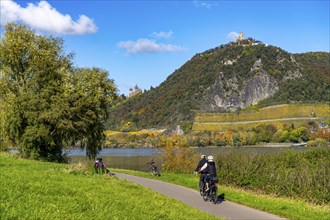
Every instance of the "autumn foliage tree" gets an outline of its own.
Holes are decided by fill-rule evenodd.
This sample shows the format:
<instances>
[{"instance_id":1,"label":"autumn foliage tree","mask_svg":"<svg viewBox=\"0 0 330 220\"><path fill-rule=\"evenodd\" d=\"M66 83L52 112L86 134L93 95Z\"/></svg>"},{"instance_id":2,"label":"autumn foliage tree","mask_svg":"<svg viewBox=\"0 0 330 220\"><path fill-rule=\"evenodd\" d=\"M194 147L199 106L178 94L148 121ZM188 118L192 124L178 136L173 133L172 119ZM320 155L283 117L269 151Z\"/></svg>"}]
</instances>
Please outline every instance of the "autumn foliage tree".
<instances>
[{"instance_id":1,"label":"autumn foliage tree","mask_svg":"<svg viewBox=\"0 0 330 220\"><path fill-rule=\"evenodd\" d=\"M196 157L193 150L189 146L187 138L185 136L177 135L168 136L164 135L160 135L156 137L157 141L153 144L158 147L162 149L163 153L162 157L163 157L164 162L162 166L163 170L168 172L179 173L191 173L194 169L198 160L198 156Z\"/></svg>"}]
</instances>

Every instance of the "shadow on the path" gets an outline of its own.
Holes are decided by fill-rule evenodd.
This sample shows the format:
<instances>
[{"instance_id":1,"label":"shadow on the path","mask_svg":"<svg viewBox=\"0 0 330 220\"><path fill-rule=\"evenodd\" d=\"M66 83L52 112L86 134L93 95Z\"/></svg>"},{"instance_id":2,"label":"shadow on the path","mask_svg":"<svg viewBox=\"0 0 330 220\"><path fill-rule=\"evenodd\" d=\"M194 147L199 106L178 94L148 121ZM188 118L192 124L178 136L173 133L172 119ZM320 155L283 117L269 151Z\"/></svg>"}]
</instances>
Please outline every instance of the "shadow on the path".
<instances>
[{"instance_id":1,"label":"shadow on the path","mask_svg":"<svg viewBox=\"0 0 330 220\"><path fill-rule=\"evenodd\" d=\"M218 194L217 203L223 203L221 202L225 201L225 194L223 193L219 195Z\"/></svg>"}]
</instances>

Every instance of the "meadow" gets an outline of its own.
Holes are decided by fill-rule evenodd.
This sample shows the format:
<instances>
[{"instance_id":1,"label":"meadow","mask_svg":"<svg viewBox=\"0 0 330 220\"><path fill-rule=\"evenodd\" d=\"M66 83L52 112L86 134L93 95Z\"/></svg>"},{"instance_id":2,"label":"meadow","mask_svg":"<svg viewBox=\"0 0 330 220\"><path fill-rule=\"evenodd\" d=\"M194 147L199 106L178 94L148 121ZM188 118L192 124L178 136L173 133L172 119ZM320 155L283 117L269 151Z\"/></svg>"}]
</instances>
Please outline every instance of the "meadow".
<instances>
[{"instance_id":1,"label":"meadow","mask_svg":"<svg viewBox=\"0 0 330 220\"><path fill-rule=\"evenodd\" d=\"M0 180L0 219L114 219L204 219L216 219L216 217L203 213L180 202L162 195L139 185L122 180L115 177L96 175L89 169L81 164L73 165L68 165L28 160L17 158L11 155L0 153L0 167L1 171Z\"/></svg>"},{"instance_id":2,"label":"meadow","mask_svg":"<svg viewBox=\"0 0 330 220\"><path fill-rule=\"evenodd\" d=\"M0 219L102 219L216 219L214 217L201 212L173 199L168 198L136 184L119 179L114 176L98 175L94 174L93 169L82 164L59 164L21 159L1 152L0 157L1 174L0 179ZM220 198L238 203L291 219L330 219L330 204L326 201L329 190L318 188L315 192L324 201L317 205L313 199L308 201L308 196L304 199L292 196L286 196L280 193L265 193L260 190L247 187L247 182L254 181L262 180L268 182L265 177L276 177L274 168L273 175L260 175L261 169L255 169L270 158L262 160L254 158L241 158L237 155L229 155L229 160L223 162L222 167L218 172L220 179L218 194ZM329 163L327 154L330 149L315 153L311 152L293 159L298 155L290 154L276 165L272 159L272 164L279 167L288 173L287 177L295 183L294 174L301 180L305 174L306 180L302 183L307 183L314 175L326 184L327 179L325 166ZM112 172L121 172L148 178L156 178L162 181L169 182L197 190L199 176L192 173L170 173L162 172L160 177L151 176L150 173L118 169L111 169ZM321 172L312 172L306 175L307 170L302 167L306 160L310 160L310 164L314 170L320 161L324 165ZM282 182L280 186L293 186L288 188L282 187L283 191L297 187L289 182ZM219 155L215 157L219 165L221 160L225 160L226 155ZM235 166L237 158L242 162ZM286 163L292 167L287 170ZM309 190L305 187L297 190ZM245 179L245 184L239 181ZM299 168L297 174L295 167ZM279 177L284 173L279 172Z\"/></svg>"}]
</instances>

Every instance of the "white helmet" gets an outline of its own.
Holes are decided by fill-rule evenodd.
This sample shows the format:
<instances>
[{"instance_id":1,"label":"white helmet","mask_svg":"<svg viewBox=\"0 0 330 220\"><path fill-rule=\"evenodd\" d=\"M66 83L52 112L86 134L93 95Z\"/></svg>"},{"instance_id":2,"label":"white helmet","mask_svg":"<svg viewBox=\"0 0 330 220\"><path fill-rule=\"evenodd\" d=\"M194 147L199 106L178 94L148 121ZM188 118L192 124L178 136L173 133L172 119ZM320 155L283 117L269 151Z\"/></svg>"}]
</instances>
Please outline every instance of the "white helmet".
<instances>
[{"instance_id":1,"label":"white helmet","mask_svg":"<svg viewBox=\"0 0 330 220\"><path fill-rule=\"evenodd\" d=\"M208 156L207 160L208 158L208 161L213 162L213 156Z\"/></svg>"},{"instance_id":2,"label":"white helmet","mask_svg":"<svg viewBox=\"0 0 330 220\"><path fill-rule=\"evenodd\" d=\"M205 158L205 155L201 155L201 159Z\"/></svg>"}]
</instances>

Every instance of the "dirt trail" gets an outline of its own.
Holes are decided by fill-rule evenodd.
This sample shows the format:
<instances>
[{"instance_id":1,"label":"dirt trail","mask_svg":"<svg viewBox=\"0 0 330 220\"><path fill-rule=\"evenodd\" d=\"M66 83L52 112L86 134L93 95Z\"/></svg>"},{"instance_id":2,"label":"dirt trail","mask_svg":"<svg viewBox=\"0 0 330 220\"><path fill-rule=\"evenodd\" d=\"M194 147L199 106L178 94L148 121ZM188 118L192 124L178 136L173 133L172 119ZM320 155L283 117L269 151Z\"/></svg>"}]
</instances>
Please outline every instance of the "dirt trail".
<instances>
[{"instance_id":1,"label":"dirt trail","mask_svg":"<svg viewBox=\"0 0 330 220\"><path fill-rule=\"evenodd\" d=\"M116 176L119 178L125 179L131 182L134 182L143 186L147 187L164 195L171 197L189 205L202 211L225 219L243 219L247 220L264 219L272 220L279 219L284 219L284 218L261 211L242 205L238 204L228 201L218 199L218 204L214 204L210 202L205 202L200 195L198 191L180 186L173 184L151 179L144 178L121 173L116 173Z\"/></svg>"}]
</instances>

